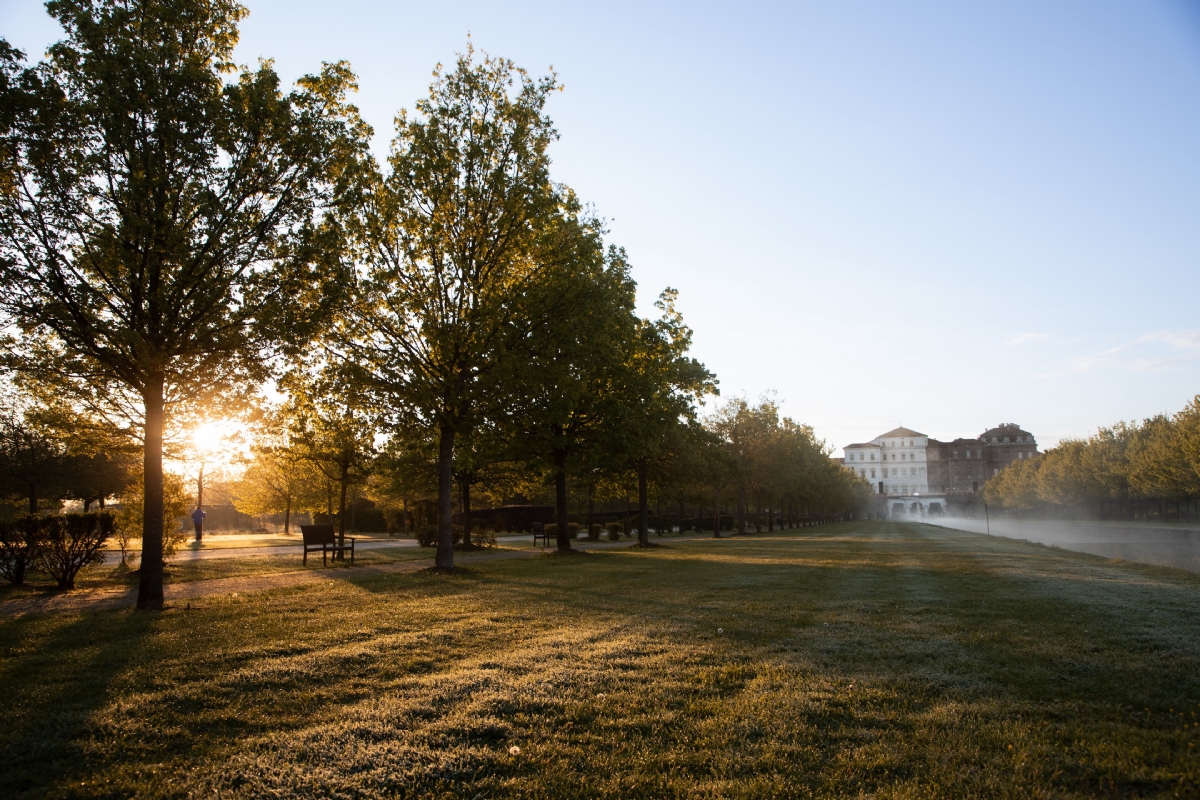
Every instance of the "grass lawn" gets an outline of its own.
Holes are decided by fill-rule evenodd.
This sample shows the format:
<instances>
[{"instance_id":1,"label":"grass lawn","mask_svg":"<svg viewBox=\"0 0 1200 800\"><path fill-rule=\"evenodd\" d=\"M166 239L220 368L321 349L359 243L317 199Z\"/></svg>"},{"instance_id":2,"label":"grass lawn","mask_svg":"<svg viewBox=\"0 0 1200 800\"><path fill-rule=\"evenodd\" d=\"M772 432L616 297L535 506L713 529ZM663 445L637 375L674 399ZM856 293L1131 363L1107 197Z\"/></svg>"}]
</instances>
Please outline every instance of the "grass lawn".
<instances>
[{"instance_id":1,"label":"grass lawn","mask_svg":"<svg viewBox=\"0 0 1200 800\"><path fill-rule=\"evenodd\" d=\"M204 600L158 614L119 611L0 619L0 794L7 796L253 796L298 794L333 797L954 797L1200 797L1200 576L916 524L871 522L715 541L679 543L651 551L609 550L576 557L499 560L447 575L428 572L329 582L310 587Z\"/></svg>"}]
</instances>

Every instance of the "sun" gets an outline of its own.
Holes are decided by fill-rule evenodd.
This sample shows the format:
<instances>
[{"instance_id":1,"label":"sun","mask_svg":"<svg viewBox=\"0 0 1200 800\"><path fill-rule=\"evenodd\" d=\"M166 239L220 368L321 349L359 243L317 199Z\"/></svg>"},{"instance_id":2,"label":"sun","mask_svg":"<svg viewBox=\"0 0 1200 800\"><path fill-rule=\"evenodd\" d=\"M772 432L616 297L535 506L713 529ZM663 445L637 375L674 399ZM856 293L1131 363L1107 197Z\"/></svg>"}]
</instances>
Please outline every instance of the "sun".
<instances>
[{"instance_id":1,"label":"sun","mask_svg":"<svg viewBox=\"0 0 1200 800\"><path fill-rule=\"evenodd\" d=\"M241 449L240 436L245 428L239 421L227 419L217 419L202 423L193 428L189 437L194 451L203 460L219 460L235 451Z\"/></svg>"}]
</instances>

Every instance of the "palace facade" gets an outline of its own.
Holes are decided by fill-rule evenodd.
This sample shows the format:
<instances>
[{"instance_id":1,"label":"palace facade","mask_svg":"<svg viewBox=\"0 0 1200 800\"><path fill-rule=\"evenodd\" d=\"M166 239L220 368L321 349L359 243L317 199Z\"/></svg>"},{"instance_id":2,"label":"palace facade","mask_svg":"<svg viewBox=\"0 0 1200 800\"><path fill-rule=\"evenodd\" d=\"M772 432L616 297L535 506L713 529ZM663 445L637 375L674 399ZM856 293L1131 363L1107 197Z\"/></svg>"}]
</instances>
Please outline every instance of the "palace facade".
<instances>
[{"instance_id":1,"label":"palace facade","mask_svg":"<svg viewBox=\"0 0 1200 800\"><path fill-rule=\"evenodd\" d=\"M1032 434L1009 422L986 431L977 438L958 438L945 443L911 429L900 427L879 436L869 442L848 445L844 449L844 466L857 472L874 486L877 494L896 498L913 497L914 510L924 511L936 504L935 511L947 509L947 498L974 495L986 480L1009 465L1038 455L1037 444Z\"/></svg>"}]
</instances>

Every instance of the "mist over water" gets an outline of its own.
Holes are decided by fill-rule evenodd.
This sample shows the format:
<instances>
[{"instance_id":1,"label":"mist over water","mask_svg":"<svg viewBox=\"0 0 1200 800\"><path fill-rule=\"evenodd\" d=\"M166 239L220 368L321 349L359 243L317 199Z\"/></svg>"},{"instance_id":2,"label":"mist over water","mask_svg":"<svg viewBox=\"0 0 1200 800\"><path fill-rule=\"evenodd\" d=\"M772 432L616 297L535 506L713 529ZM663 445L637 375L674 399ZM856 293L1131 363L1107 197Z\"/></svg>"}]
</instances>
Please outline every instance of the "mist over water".
<instances>
[{"instance_id":1,"label":"mist over water","mask_svg":"<svg viewBox=\"0 0 1200 800\"><path fill-rule=\"evenodd\" d=\"M1111 522L1014 520L993 518L989 521L981 516L977 518L926 517L923 521L933 525L978 533L989 532L993 535L1039 543L1106 557L1177 568L1200 572L1200 526L1164 525Z\"/></svg>"}]
</instances>

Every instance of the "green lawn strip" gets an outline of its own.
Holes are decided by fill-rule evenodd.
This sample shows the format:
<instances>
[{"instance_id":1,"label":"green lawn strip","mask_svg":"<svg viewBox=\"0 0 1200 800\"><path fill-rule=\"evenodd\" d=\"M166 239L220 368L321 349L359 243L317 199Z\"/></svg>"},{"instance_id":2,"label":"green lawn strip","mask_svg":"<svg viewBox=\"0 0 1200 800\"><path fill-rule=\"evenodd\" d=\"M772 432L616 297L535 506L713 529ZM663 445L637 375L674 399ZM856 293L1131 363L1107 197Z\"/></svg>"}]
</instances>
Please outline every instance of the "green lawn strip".
<instances>
[{"instance_id":1,"label":"green lawn strip","mask_svg":"<svg viewBox=\"0 0 1200 800\"><path fill-rule=\"evenodd\" d=\"M695 541L647 551L624 548L570 558L511 559L477 564L452 576L428 572L354 579L234 597L214 597L159 614L32 615L0 621L0 749L0 783L11 794L66 796L313 794L327 796L861 797L1194 796L1200 781L1196 711L1200 713L1200 577L914 524L858 523L718 541Z\"/></svg>"}]
</instances>

